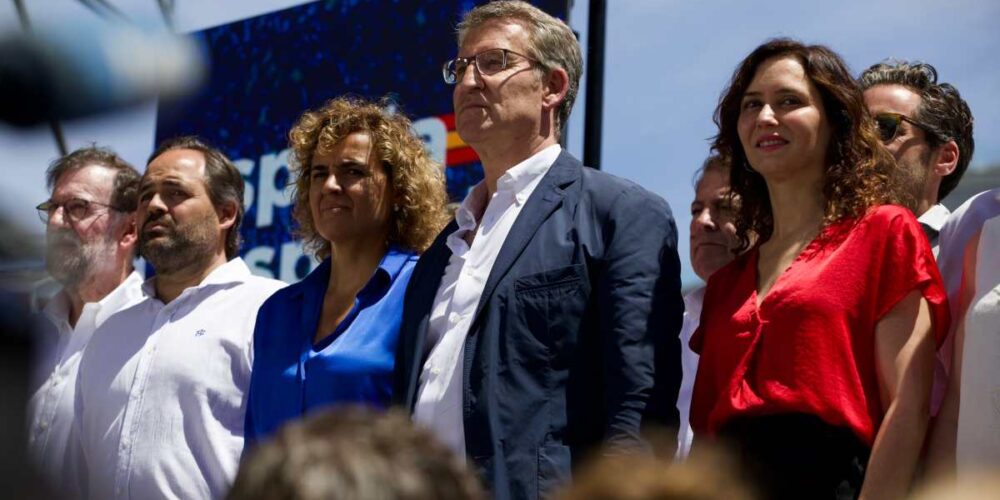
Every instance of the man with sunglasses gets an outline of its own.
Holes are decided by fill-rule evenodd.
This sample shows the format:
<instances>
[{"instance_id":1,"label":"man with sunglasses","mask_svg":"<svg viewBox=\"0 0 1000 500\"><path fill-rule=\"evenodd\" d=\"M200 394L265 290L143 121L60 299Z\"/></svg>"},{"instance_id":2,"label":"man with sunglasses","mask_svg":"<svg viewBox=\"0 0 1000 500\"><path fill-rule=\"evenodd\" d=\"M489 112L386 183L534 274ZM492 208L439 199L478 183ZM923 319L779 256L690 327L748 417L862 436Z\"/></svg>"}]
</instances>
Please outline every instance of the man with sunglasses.
<instances>
[{"instance_id":1,"label":"man with sunglasses","mask_svg":"<svg viewBox=\"0 0 1000 500\"><path fill-rule=\"evenodd\" d=\"M36 356L29 409L29 448L40 471L54 488L65 483L62 477L68 441L74 418L74 398L79 362L94 330L111 315L139 298L142 279L132 265L137 238L133 211L137 206L139 173L109 149L85 146L53 162L47 172L47 184L51 191L50 198L36 207L46 228L46 265L49 273L63 288L44 305L36 345Z\"/></svg>"},{"instance_id":2,"label":"man with sunglasses","mask_svg":"<svg viewBox=\"0 0 1000 500\"><path fill-rule=\"evenodd\" d=\"M937 82L937 70L929 64L917 62L892 61L873 65L862 73L860 80L867 106L874 116L883 142L896 159L902 188L905 195L912 197L914 211L925 230L936 256L938 249L938 234L950 211L940 203L957 185L968 166L974 152L973 129L973 118L968 105L952 85Z\"/></svg>"},{"instance_id":3,"label":"man with sunglasses","mask_svg":"<svg viewBox=\"0 0 1000 500\"><path fill-rule=\"evenodd\" d=\"M444 65L444 80L455 86L453 96L457 134L479 154L486 178L469 192L455 217L417 263L406 295L396 361L395 402L412 410L415 421L428 427L456 451L469 457L496 499L543 497L569 478L572 466L603 443L626 447L637 445L643 417L677 427L676 397L680 380L679 332L682 313L675 225L666 201L635 184L583 166L558 145L575 97L582 68L581 48L567 25L525 2L501 1L478 6L466 15L458 27L459 56Z\"/></svg>"},{"instance_id":4,"label":"man with sunglasses","mask_svg":"<svg viewBox=\"0 0 1000 500\"><path fill-rule=\"evenodd\" d=\"M891 61L876 64L865 70L859 78L867 105L874 117L883 142L896 159L903 193L913 198L914 211L928 238L935 256L939 257L939 234L951 212L940 203L958 184L970 162L974 151L973 117L970 109L955 87L947 83L937 83L937 70L929 64L917 62ZM931 402L931 412L935 417L941 408L948 382L955 336L950 334L937 352ZM955 281L944 266L940 268L946 283Z\"/></svg>"}]
</instances>

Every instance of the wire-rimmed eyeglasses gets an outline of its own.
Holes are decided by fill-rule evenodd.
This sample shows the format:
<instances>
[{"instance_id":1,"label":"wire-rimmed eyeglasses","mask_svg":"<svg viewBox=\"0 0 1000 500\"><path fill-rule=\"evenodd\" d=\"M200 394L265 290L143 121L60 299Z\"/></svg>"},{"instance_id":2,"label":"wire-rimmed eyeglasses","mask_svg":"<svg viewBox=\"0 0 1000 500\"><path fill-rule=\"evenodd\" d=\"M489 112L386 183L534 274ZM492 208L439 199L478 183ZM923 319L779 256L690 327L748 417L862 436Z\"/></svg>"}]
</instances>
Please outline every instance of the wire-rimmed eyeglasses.
<instances>
[{"instance_id":1,"label":"wire-rimmed eyeglasses","mask_svg":"<svg viewBox=\"0 0 1000 500\"><path fill-rule=\"evenodd\" d=\"M77 198L71 198L61 202L52 201L51 199L41 203L35 207L42 222L47 224L52 214L54 214L58 208L62 207L63 211L64 217L70 221L76 223L88 217L92 212L91 206L97 206L112 210L119 210L115 207L108 204Z\"/></svg>"},{"instance_id":2,"label":"wire-rimmed eyeglasses","mask_svg":"<svg viewBox=\"0 0 1000 500\"><path fill-rule=\"evenodd\" d=\"M476 54L469 58L457 57L444 63L442 70L442 75L445 82L451 85L456 84L463 76L466 69L474 62L477 70L482 75L493 75L507 68L509 61L509 54L513 54L524 59L537 64L537 61L519 53L506 49L489 49Z\"/></svg>"}]
</instances>

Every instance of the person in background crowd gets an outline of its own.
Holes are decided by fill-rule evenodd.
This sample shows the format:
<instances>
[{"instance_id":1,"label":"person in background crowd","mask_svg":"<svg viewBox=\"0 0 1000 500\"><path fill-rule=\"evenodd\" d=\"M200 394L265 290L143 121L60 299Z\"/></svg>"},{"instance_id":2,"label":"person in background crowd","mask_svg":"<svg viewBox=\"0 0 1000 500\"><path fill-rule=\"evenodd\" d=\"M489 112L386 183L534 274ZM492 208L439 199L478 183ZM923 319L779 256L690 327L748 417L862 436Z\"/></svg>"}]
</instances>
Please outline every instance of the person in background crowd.
<instances>
[{"instance_id":1,"label":"person in background crowd","mask_svg":"<svg viewBox=\"0 0 1000 500\"><path fill-rule=\"evenodd\" d=\"M412 424L405 413L394 411L379 413L366 408L341 407L313 413L297 421L292 421L277 431L273 438L252 449L242 465L227 499L232 500L267 500L278 499L301 500L369 499L392 500L481 500L485 497L476 477L466 466L462 458L436 439L431 432Z\"/></svg>"},{"instance_id":2,"label":"person in background crowd","mask_svg":"<svg viewBox=\"0 0 1000 500\"><path fill-rule=\"evenodd\" d=\"M83 494L90 498L170 498L205 499L221 497L230 487L243 449L243 422L252 361L252 334L258 308L265 299L285 284L253 275L238 256L244 192L242 175L222 153L189 136L166 141L152 154L140 184L137 217L140 253L157 273L142 285L142 299L111 317L96 330L81 360L75 401L77 425L74 431L79 458L78 481Z\"/></svg>"},{"instance_id":3,"label":"person in background crowd","mask_svg":"<svg viewBox=\"0 0 1000 500\"><path fill-rule=\"evenodd\" d=\"M858 86L840 57L826 47L777 38L758 47L738 65L714 115L719 131L712 148L731 161L731 188L741 201L735 217L740 256L709 278L701 323L690 344L700 357L691 411L696 451L700 439L729 439L768 498L830 498L861 495L866 498L902 498L909 489L926 432L935 342L943 339L949 324L946 298L930 247L914 215L903 207L884 204L896 200L891 181L894 162L880 140Z\"/></svg>"},{"instance_id":4,"label":"person in background crowd","mask_svg":"<svg viewBox=\"0 0 1000 500\"><path fill-rule=\"evenodd\" d=\"M92 146L79 149L53 162L47 172L47 183L51 193L50 199L36 206L46 228L46 266L50 275L63 287L44 307L37 331L34 379L29 407L28 447L40 471L55 489L66 484L66 453L74 418L74 396L78 368L82 354L94 330L113 314L140 298L142 278L132 265L137 238L134 214L138 198L139 173L111 150Z\"/></svg>"},{"instance_id":5,"label":"person in background crowd","mask_svg":"<svg viewBox=\"0 0 1000 500\"><path fill-rule=\"evenodd\" d=\"M869 111L874 115L881 139L897 161L897 173L902 194L912 200L910 204L931 244L935 256L939 255L940 237L939 233L949 214L948 209L940 202L956 187L971 161L974 152L973 117L970 108L953 85L937 82L937 70L929 64L917 62L892 61L873 65L862 73L859 79ZM937 353L931 411L933 416L938 414L947 384L953 353L954 335L949 335ZM953 280L946 268L939 266L947 287ZM955 308L951 302L954 319Z\"/></svg>"},{"instance_id":6,"label":"person in background crowd","mask_svg":"<svg viewBox=\"0 0 1000 500\"><path fill-rule=\"evenodd\" d=\"M704 163L697 175L695 186L695 198L691 205L690 246L690 259L693 270L705 283L713 273L735 259L734 250L737 246L736 229L733 223L733 199L730 195L728 163L718 155L711 155ZM705 288L699 287L684 296L685 311L683 325L680 336L681 341L683 377L677 403L680 419L678 438L678 459L688 455L693 437L689 422L690 405L699 356L691 350L688 344L699 323Z\"/></svg>"},{"instance_id":7,"label":"person in background crowd","mask_svg":"<svg viewBox=\"0 0 1000 500\"><path fill-rule=\"evenodd\" d=\"M305 279L280 291L266 301L259 312L254 335L254 360L245 431L249 442L270 435L284 423L317 408L340 403L364 403L383 408L389 404L395 351L402 313L403 297L419 252L423 251L447 222L445 212L446 195L441 167L430 159L421 140L413 135L409 120L400 114L392 114L378 105L358 99L338 98L302 115L290 133L295 181L295 218L306 246L323 262Z\"/></svg>"},{"instance_id":8,"label":"person in background crowd","mask_svg":"<svg viewBox=\"0 0 1000 500\"><path fill-rule=\"evenodd\" d=\"M455 222L446 227L418 262L407 290L397 358L393 402L412 411L415 421L428 427L457 452L467 454L497 499L543 497L570 478L571 466L606 440L627 448L638 445L643 417L677 428L676 396L680 378L678 333L683 313L674 222L666 202L638 185L589 168L562 150L557 142L575 99L582 67L581 48L569 26L525 2L499 0L469 10L458 27L458 56L444 66L444 79L453 85L457 134L477 152L486 178L472 189L458 210Z\"/></svg>"},{"instance_id":9,"label":"person in background crowd","mask_svg":"<svg viewBox=\"0 0 1000 500\"><path fill-rule=\"evenodd\" d=\"M955 320L952 371L942 407L932 431L928 451L928 469L930 475L951 476L957 473L961 482L971 481L977 472L1000 469L1000 435L996 432L1000 424L1000 415L997 411L996 398L1000 391L1000 339L997 335L1000 326L1000 188L978 194L956 210L942 228L941 262L961 262L960 285L954 294L949 294Z\"/></svg>"},{"instance_id":10,"label":"person in background crowd","mask_svg":"<svg viewBox=\"0 0 1000 500\"><path fill-rule=\"evenodd\" d=\"M893 61L873 65L863 72L859 78L867 107L874 117L882 142L895 158L898 166L896 170L903 195L908 197L936 255L938 248L938 234L949 213L948 209L940 203L959 183L969 164L974 152L973 117L970 109L955 87L947 83L938 83L936 69L929 64L917 62Z\"/></svg>"}]
</instances>

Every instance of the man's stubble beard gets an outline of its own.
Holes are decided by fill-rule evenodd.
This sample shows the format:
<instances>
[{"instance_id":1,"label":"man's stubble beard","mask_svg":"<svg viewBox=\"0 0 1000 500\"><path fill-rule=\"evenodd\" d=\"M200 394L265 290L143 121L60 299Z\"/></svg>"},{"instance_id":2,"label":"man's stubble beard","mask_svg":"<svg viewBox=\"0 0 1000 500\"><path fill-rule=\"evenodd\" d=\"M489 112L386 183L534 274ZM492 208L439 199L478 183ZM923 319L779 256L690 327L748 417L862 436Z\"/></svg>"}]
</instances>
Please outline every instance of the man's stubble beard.
<instances>
[{"instance_id":1,"label":"man's stubble beard","mask_svg":"<svg viewBox=\"0 0 1000 500\"><path fill-rule=\"evenodd\" d=\"M153 268L157 274L169 275L199 262L210 259L214 252L218 237L214 227L215 223L209 215L200 220L194 221L179 228L172 220L167 219L168 224L167 233L151 240L141 230L139 238L139 253Z\"/></svg>"},{"instance_id":2,"label":"man's stubble beard","mask_svg":"<svg viewBox=\"0 0 1000 500\"><path fill-rule=\"evenodd\" d=\"M906 161L908 162L897 162L897 167L895 175L898 188L903 190L903 194L911 198L913 204L918 204L923 196L926 189L927 180L930 174L932 151L929 149L920 155L918 162Z\"/></svg>"}]
</instances>

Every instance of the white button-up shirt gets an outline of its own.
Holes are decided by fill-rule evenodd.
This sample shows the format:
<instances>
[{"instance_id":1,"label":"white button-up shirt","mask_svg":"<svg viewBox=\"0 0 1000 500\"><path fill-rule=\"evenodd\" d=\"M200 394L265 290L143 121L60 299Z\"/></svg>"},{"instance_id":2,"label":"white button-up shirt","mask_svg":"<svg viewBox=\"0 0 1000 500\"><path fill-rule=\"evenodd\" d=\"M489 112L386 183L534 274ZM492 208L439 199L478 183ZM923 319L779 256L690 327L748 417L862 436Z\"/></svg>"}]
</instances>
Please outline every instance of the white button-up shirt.
<instances>
[{"instance_id":1,"label":"white button-up shirt","mask_svg":"<svg viewBox=\"0 0 1000 500\"><path fill-rule=\"evenodd\" d=\"M28 449L39 470L57 485L65 478L66 453L74 418L74 403L77 373L82 354L96 328L100 327L112 314L141 299L142 276L137 272L132 272L122 283L99 301L85 304L74 327L69 324L70 302L64 291L50 299L42 311L38 327L37 344L40 354L36 356L32 386L34 390L28 405Z\"/></svg>"},{"instance_id":2,"label":"white button-up shirt","mask_svg":"<svg viewBox=\"0 0 1000 500\"><path fill-rule=\"evenodd\" d=\"M234 478L243 448L243 431L247 392L251 376L253 331L259 305L285 283L252 275L244 262L238 257L215 269L197 286L188 288L167 305L155 297L153 277L141 286L145 298L108 319L94 334L80 364L76 399L77 425L74 430L80 485L87 497L98 499L125 498L147 499L168 498L203 499L223 497Z\"/></svg>"},{"instance_id":3,"label":"white button-up shirt","mask_svg":"<svg viewBox=\"0 0 1000 500\"><path fill-rule=\"evenodd\" d=\"M477 184L463 201L456 214L458 229L447 238L446 244L452 253L434 300L429 320L427 344L430 351L421 373L413 418L436 433L440 439L462 456L466 455L463 415L463 379L464 347L469 328L493 265L510 230L529 197L561 152L560 145L552 145L508 170L498 179L496 193L488 200L485 181Z\"/></svg>"},{"instance_id":4,"label":"white button-up shirt","mask_svg":"<svg viewBox=\"0 0 1000 500\"><path fill-rule=\"evenodd\" d=\"M690 408L693 395L693 389L699 361L699 355L690 349L689 342L694 332L699 325L704 295L706 289L703 285L683 297L685 308L680 336L681 350L682 380L678 395L677 406L679 413L678 447L676 455L677 459L685 459L689 454L693 440L693 432L690 425Z\"/></svg>"},{"instance_id":5,"label":"white button-up shirt","mask_svg":"<svg viewBox=\"0 0 1000 500\"><path fill-rule=\"evenodd\" d=\"M939 233L950 215L948 208L941 204L936 204L931 207L918 218L918 221L924 229L925 233L928 237L933 253L937 258L939 251Z\"/></svg>"}]
</instances>

